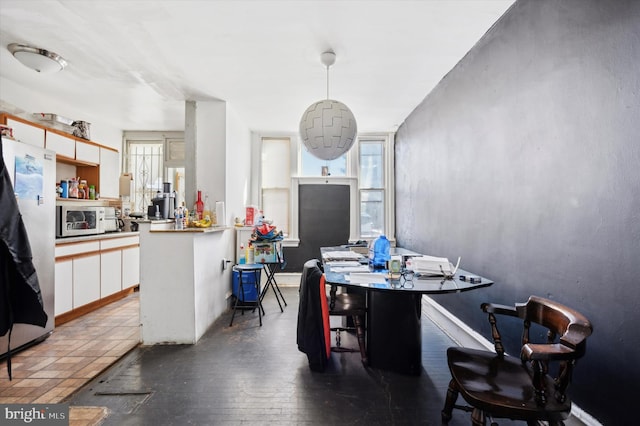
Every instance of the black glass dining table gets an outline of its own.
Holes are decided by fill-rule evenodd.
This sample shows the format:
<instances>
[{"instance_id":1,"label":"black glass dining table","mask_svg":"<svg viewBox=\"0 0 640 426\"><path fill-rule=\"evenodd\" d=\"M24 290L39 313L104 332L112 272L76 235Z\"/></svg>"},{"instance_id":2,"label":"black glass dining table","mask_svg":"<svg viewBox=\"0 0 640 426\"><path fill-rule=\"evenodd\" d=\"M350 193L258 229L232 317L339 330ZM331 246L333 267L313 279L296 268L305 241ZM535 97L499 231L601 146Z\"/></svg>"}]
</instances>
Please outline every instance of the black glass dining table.
<instances>
[{"instance_id":1,"label":"black glass dining table","mask_svg":"<svg viewBox=\"0 0 640 426\"><path fill-rule=\"evenodd\" d=\"M410 257L421 256L421 254L402 248L391 247L390 256L402 256L402 267L400 272L391 273L387 270L374 270L369 267L367 256L354 252L348 246L321 247L322 260L326 283L332 285L341 287L349 292L365 293L367 302L366 339L367 352L370 367L391 371L403 374L418 375L422 372L422 362L421 301L423 295L458 293L480 289L492 285L493 281L461 269L448 276L421 275L405 268L406 260Z\"/></svg>"}]
</instances>

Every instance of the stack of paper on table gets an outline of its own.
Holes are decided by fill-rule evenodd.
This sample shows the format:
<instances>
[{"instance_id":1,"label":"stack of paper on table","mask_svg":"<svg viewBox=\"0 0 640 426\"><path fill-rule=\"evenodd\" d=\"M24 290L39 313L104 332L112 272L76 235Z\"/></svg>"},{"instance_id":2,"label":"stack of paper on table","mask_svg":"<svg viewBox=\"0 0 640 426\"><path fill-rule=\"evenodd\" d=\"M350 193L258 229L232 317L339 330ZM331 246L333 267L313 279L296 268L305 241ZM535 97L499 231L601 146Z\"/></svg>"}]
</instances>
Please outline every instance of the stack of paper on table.
<instances>
[{"instance_id":1,"label":"stack of paper on table","mask_svg":"<svg viewBox=\"0 0 640 426\"><path fill-rule=\"evenodd\" d=\"M326 261L325 264L331 266L332 268L335 267L339 267L358 266L362 264L358 261L352 260L333 260L331 261Z\"/></svg>"},{"instance_id":2,"label":"stack of paper on table","mask_svg":"<svg viewBox=\"0 0 640 426\"><path fill-rule=\"evenodd\" d=\"M351 273L346 277L352 283L364 284L369 283L386 283L385 275L380 273Z\"/></svg>"},{"instance_id":3,"label":"stack of paper on table","mask_svg":"<svg viewBox=\"0 0 640 426\"><path fill-rule=\"evenodd\" d=\"M357 260L363 257L363 255L352 251L346 250L338 250L336 251L329 251L322 254L324 260L332 259L335 260Z\"/></svg>"},{"instance_id":4,"label":"stack of paper on table","mask_svg":"<svg viewBox=\"0 0 640 426\"><path fill-rule=\"evenodd\" d=\"M331 272L340 273L346 273L362 272L366 272L370 271L368 265L362 265L358 263L357 265L337 266L331 266Z\"/></svg>"},{"instance_id":5,"label":"stack of paper on table","mask_svg":"<svg viewBox=\"0 0 640 426\"><path fill-rule=\"evenodd\" d=\"M442 276L446 274L449 275L455 273L455 267L449 262L448 258L438 257L423 255L424 256L412 257L406 260L407 269L413 270L415 273L423 275L429 275Z\"/></svg>"}]
</instances>

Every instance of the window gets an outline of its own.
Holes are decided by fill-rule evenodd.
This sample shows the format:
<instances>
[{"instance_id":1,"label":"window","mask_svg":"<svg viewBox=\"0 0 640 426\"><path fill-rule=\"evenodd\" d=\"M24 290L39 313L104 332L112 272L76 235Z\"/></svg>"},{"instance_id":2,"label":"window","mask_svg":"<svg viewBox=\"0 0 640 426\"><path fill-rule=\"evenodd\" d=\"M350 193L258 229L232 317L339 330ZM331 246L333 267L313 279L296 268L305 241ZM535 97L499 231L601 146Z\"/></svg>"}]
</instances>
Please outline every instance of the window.
<instances>
[{"instance_id":1,"label":"window","mask_svg":"<svg viewBox=\"0 0 640 426\"><path fill-rule=\"evenodd\" d=\"M147 208L151 203L152 198L154 198L157 191L162 191L163 174L163 144L144 141L129 140L127 144L127 152L125 168L133 177L133 191L130 196L130 201L132 205L132 211L141 212L146 212Z\"/></svg>"},{"instance_id":2,"label":"window","mask_svg":"<svg viewBox=\"0 0 640 426\"><path fill-rule=\"evenodd\" d=\"M291 143L289 138L262 138L261 177L261 208L267 220L272 220L277 229L285 234L289 234L289 206L291 179L290 166L290 157Z\"/></svg>"},{"instance_id":3,"label":"window","mask_svg":"<svg viewBox=\"0 0 640 426\"><path fill-rule=\"evenodd\" d=\"M283 137L261 137L261 174L253 178L261 181L256 184L260 191L260 201L266 217L273 220L275 225L285 233L292 244L298 239L297 230L297 185L318 178L318 182L325 182L327 177L337 184L346 184L352 187L351 211L355 213L350 233L353 239L373 239L384 233L390 241L395 239L393 156L394 135L390 133L359 135L357 141L348 153L336 160L328 161L314 158L294 135ZM327 168L323 177L323 167Z\"/></svg>"},{"instance_id":4,"label":"window","mask_svg":"<svg viewBox=\"0 0 640 426\"><path fill-rule=\"evenodd\" d=\"M385 233L385 188L384 147L384 141L380 140L362 140L359 144L359 189L360 211L360 237L365 238L374 238Z\"/></svg>"},{"instance_id":5,"label":"window","mask_svg":"<svg viewBox=\"0 0 640 426\"><path fill-rule=\"evenodd\" d=\"M327 161L317 158L310 153L307 148L303 146L301 150L302 158L301 176L311 177L318 176L347 176L347 156L346 154L334 160Z\"/></svg>"},{"instance_id":6,"label":"window","mask_svg":"<svg viewBox=\"0 0 640 426\"><path fill-rule=\"evenodd\" d=\"M124 171L133 175L133 189L130 199L132 211L146 213L148 207L158 191L163 191L163 182L170 182L172 190L175 190L178 195L176 202L181 203L184 199L184 141L182 132L124 132Z\"/></svg>"}]
</instances>

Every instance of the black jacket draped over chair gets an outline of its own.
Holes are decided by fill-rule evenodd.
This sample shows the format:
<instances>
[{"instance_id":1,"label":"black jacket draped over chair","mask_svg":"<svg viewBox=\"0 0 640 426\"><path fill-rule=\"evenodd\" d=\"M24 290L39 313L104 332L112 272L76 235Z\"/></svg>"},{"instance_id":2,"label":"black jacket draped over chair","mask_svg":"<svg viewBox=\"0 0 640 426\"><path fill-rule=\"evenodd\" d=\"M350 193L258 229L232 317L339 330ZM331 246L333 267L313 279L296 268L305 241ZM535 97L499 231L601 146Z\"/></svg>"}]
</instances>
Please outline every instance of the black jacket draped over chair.
<instances>
[{"instance_id":1,"label":"black jacket draped over chair","mask_svg":"<svg viewBox=\"0 0 640 426\"><path fill-rule=\"evenodd\" d=\"M330 333L328 312L323 273L317 259L311 259L304 264L299 291L299 304L297 330L297 341L298 349L307 355L310 370L324 372L330 357Z\"/></svg>"}]
</instances>

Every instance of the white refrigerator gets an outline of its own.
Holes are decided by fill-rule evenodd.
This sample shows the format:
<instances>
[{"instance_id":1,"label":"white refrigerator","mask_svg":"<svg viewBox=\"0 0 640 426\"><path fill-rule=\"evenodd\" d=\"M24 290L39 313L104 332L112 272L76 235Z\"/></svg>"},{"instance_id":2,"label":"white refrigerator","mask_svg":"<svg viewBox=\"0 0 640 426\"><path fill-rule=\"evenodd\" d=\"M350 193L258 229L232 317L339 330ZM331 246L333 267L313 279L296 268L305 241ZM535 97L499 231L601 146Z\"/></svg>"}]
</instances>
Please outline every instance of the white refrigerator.
<instances>
[{"instance_id":1,"label":"white refrigerator","mask_svg":"<svg viewBox=\"0 0 640 426\"><path fill-rule=\"evenodd\" d=\"M54 151L44 149L24 143L2 137L2 153L18 203L18 207L26 229L43 300L43 306L48 318L46 326L42 327L19 323L14 324L10 344L13 352L45 339L54 330L55 248L56 156ZM0 338L0 359L7 355L8 333Z\"/></svg>"}]
</instances>

